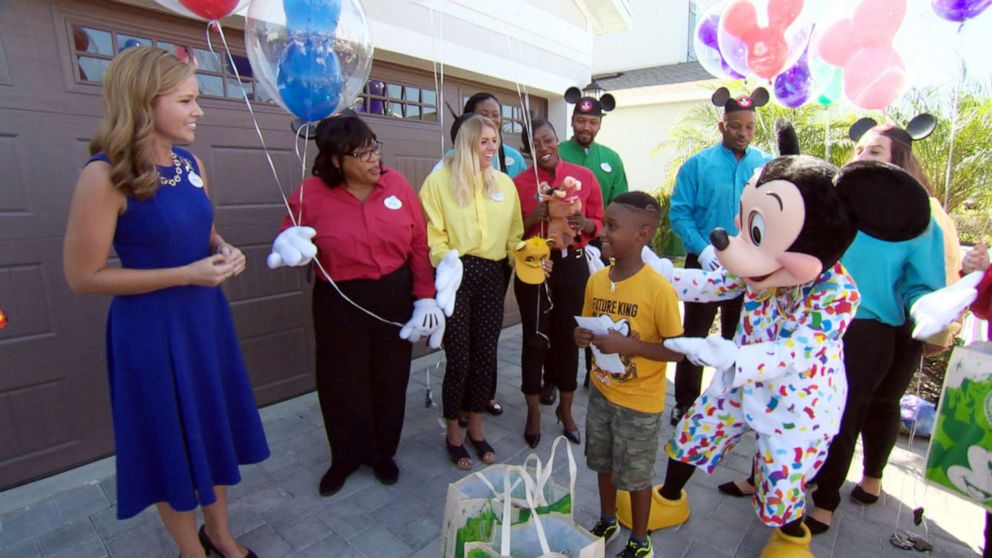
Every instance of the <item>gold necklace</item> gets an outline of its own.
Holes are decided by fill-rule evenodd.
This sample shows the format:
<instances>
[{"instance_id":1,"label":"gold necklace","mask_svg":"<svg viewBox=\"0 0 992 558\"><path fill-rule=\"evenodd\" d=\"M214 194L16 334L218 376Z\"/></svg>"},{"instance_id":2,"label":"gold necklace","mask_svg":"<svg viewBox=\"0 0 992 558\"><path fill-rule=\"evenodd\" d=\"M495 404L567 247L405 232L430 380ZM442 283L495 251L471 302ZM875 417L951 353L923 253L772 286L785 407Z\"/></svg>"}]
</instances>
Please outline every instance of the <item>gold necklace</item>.
<instances>
[{"instance_id":1,"label":"gold necklace","mask_svg":"<svg viewBox=\"0 0 992 558\"><path fill-rule=\"evenodd\" d=\"M174 152L170 152L171 160L175 170L174 176L170 179L166 179L159 173L159 178L160 184L175 187L182 177L182 168L178 157Z\"/></svg>"}]
</instances>

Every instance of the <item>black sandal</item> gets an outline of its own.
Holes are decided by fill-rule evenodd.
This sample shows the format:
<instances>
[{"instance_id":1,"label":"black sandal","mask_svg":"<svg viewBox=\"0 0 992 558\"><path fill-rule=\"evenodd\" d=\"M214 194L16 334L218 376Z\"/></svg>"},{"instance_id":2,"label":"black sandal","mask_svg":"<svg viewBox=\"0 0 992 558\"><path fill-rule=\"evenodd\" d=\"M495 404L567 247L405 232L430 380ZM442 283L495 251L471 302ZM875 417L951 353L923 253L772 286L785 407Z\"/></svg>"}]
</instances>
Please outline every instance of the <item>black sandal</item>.
<instances>
[{"instance_id":1,"label":"black sandal","mask_svg":"<svg viewBox=\"0 0 992 558\"><path fill-rule=\"evenodd\" d=\"M485 439L479 440L474 440L469 436L465 436L474 448L480 460L487 465L495 464L496 458L495 452L492 447Z\"/></svg>"},{"instance_id":2,"label":"black sandal","mask_svg":"<svg viewBox=\"0 0 992 558\"><path fill-rule=\"evenodd\" d=\"M718 486L719 491L725 494L736 497L751 497L754 493L755 487L749 483L748 483L751 488L751 492L747 493L743 492L735 481L729 481Z\"/></svg>"},{"instance_id":3,"label":"black sandal","mask_svg":"<svg viewBox=\"0 0 992 558\"><path fill-rule=\"evenodd\" d=\"M453 445L446 440L446 451L451 462L456 465L457 468L464 470L471 469L472 465L471 459L464 445Z\"/></svg>"},{"instance_id":4,"label":"black sandal","mask_svg":"<svg viewBox=\"0 0 992 558\"><path fill-rule=\"evenodd\" d=\"M866 491L859 484L855 486L850 495L852 499L856 502L863 505L870 505L875 503L879 500L879 496L871 494Z\"/></svg>"}]
</instances>

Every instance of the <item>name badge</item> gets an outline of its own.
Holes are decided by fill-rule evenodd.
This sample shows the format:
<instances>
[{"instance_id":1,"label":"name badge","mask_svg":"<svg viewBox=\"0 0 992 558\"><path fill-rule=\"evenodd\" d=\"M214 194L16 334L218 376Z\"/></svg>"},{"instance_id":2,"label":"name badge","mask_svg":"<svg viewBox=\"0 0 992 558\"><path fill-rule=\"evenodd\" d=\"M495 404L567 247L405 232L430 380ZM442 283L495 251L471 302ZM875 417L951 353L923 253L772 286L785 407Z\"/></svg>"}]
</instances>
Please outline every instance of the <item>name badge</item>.
<instances>
[{"instance_id":1,"label":"name badge","mask_svg":"<svg viewBox=\"0 0 992 558\"><path fill-rule=\"evenodd\" d=\"M397 210L401 209L403 205L401 200L396 197L395 195L391 195L384 200L385 207L391 210Z\"/></svg>"},{"instance_id":2,"label":"name badge","mask_svg":"<svg viewBox=\"0 0 992 558\"><path fill-rule=\"evenodd\" d=\"M514 163L514 159L510 156L505 156L504 161L506 166L509 167L513 165Z\"/></svg>"},{"instance_id":3,"label":"name badge","mask_svg":"<svg viewBox=\"0 0 992 558\"><path fill-rule=\"evenodd\" d=\"M607 162L601 162L600 167L604 172L608 173L612 172L612 168L610 164Z\"/></svg>"},{"instance_id":4,"label":"name badge","mask_svg":"<svg viewBox=\"0 0 992 558\"><path fill-rule=\"evenodd\" d=\"M501 202L504 200L504 196L502 192L496 191L497 192L493 192L490 196L492 200L497 202Z\"/></svg>"},{"instance_id":5,"label":"name badge","mask_svg":"<svg viewBox=\"0 0 992 558\"><path fill-rule=\"evenodd\" d=\"M203 188L204 183L201 177L194 171L190 170L188 174L189 178L189 182L196 188Z\"/></svg>"}]
</instances>

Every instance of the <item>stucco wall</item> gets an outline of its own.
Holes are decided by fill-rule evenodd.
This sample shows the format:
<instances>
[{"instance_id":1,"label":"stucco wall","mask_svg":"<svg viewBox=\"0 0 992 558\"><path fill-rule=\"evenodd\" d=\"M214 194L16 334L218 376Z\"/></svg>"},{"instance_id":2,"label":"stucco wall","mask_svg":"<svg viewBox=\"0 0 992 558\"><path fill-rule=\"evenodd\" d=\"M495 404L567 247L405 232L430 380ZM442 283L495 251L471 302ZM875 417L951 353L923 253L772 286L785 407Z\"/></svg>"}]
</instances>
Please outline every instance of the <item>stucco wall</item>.
<instances>
[{"instance_id":1,"label":"stucco wall","mask_svg":"<svg viewBox=\"0 0 992 558\"><path fill-rule=\"evenodd\" d=\"M687 51L689 0L630 0L630 6L633 14L631 30L598 36L594 40L594 52L592 64L593 75L685 62Z\"/></svg>"}]
</instances>

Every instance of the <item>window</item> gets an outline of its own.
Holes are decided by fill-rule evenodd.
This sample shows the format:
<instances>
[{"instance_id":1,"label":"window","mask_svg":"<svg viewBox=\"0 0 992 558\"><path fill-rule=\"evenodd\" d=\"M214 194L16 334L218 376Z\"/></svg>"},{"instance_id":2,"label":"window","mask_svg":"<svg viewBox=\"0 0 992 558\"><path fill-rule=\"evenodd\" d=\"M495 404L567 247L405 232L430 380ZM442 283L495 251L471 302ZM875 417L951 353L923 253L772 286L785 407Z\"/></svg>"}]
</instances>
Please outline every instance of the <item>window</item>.
<instances>
[{"instance_id":1,"label":"window","mask_svg":"<svg viewBox=\"0 0 992 558\"><path fill-rule=\"evenodd\" d=\"M520 134L523 130L525 122L523 116L523 112L521 108L515 104L512 105L500 99L501 111L501 134ZM463 108L471 96L463 95L462 104Z\"/></svg>"},{"instance_id":2,"label":"window","mask_svg":"<svg viewBox=\"0 0 992 558\"><path fill-rule=\"evenodd\" d=\"M437 122L437 97L435 89L378 80L368 80L361 94L355 99L354 108L358 113L425 122Z\"/></svg>"},{"instance_id":3,"label":"window","mask_svg":"<svg viewBox=\"0 0 992 558\"><path fill-rule=\"evenodd\" d=\"M134 34L94 28L74 23L72 27L72 42L76 59L77 81L96 85L102 82L104 73L115 55L125 49L141 45L158 47L175 55L182 60L195 65L201 96L240 100L242 96L241 88L229 61L219 52L215 55L206 49L188 45L183 45ZM250 99L270 103L274 102L253 79L253 73L247 57L233 54L234 64Z\"/></svg>"},{"instance_id":4,"label":"window","mask_svg":"<svg viewBox=\"0 0 992 558\"><path fill-rule=\"evenodd\" d=\"M686 61L689 62L697 60L696 54L694 48L694 36L697 19L697 8L695 2L689 2L687 44L687 52Z\"/></svg>"}]
</instances>

